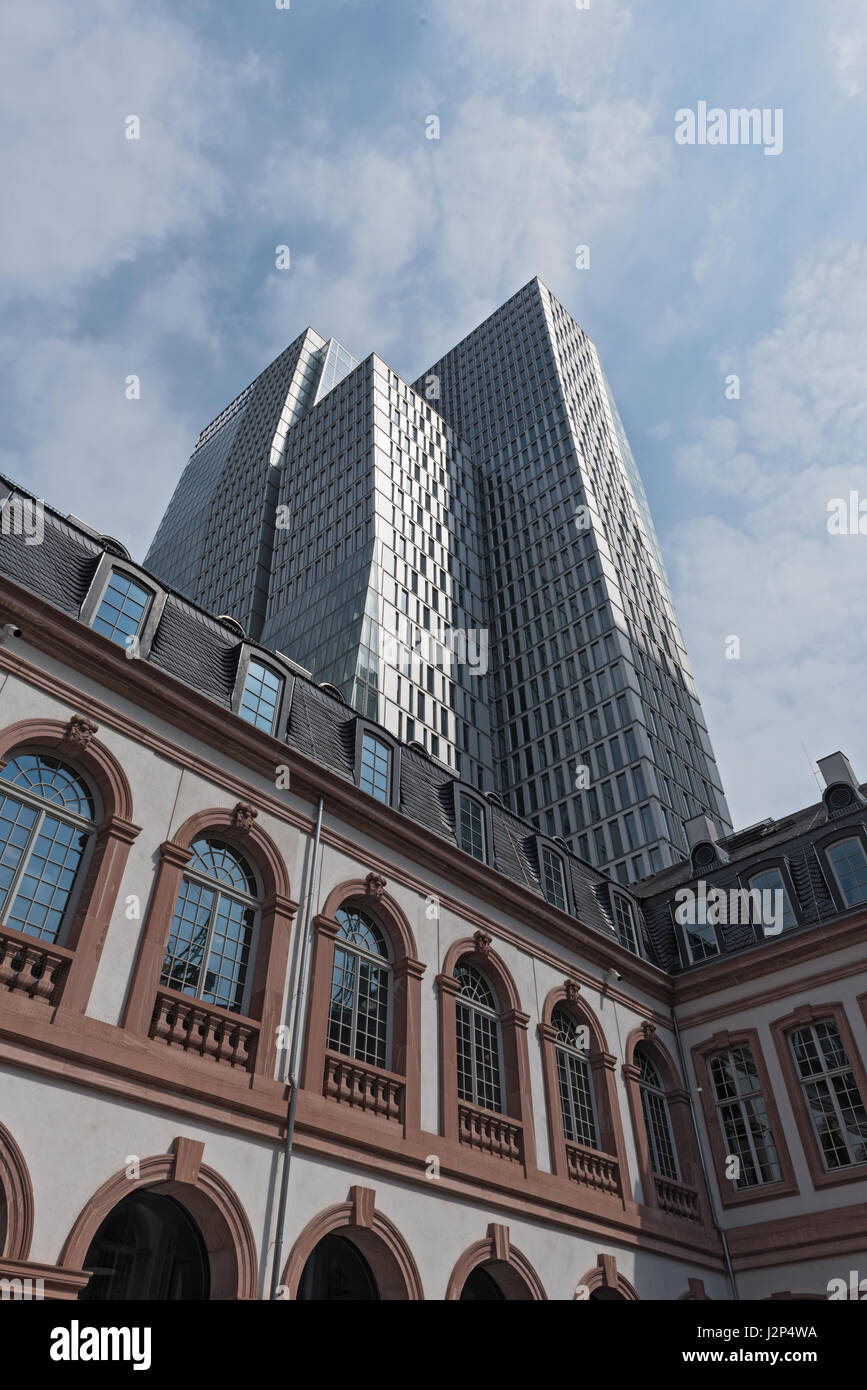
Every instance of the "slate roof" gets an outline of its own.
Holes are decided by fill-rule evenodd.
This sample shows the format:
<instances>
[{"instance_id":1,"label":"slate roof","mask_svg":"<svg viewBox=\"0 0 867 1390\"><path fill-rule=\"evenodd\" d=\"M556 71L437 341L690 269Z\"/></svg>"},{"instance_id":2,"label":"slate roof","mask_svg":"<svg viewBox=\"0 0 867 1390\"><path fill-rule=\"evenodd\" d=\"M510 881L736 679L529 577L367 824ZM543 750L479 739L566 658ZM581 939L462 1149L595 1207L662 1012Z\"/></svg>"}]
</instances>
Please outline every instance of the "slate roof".
<instances>
[{"instance_id":1,"label":"slate roof","mask_svg":"<svg viewBox=\"0 0 867 1390\"><path fill-rule=\"evenodd\" d=\"M818 846L831 830L864 825L867 820L867 784L861 785L849 808L835 809L824 799L789 816L768 820L717 841L724 853L710 868L696 872L690 858L631 885L632 894L640 901L655 957L672 974L681 968L674 923L675 894L679 888L695 887L701 879L710 887L727 890L747 887L749 878L765 866L782 865L788 870L793 908L801 930L838 918L842 914L829 887L829 872ZM747 923L720 927L725 953L756 945L754 932Z\"/></svg>"}]
</instances>

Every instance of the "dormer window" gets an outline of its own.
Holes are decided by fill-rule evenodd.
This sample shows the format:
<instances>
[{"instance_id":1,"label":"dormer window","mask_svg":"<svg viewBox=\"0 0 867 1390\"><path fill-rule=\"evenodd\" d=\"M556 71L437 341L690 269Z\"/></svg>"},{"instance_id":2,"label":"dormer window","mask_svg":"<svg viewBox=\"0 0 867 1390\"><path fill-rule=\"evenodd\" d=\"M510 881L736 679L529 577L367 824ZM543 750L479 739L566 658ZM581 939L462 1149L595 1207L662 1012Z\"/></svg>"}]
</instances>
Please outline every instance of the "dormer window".
<instances>
[{"instance_id":1,"label":"dormer window","mask_svg":"<svg viewBox=\"0 0 867 1390\"><path fill-rule=\"evenodd\" d=\"M402 745L388 736L379 726L358 718L355 722L354 747L354 764L356 784L361 791L386 806L399 806L400 802Z\"/></svg>"},{"instance_id":2,"label":"dormer window","mask_svg":"<svg viewBox=\"0 0 867 1390\"><path fill-rule=\"evenodd\" d=\"M461 848L479 861L485 862L485 832L483 810L479 802L464 793L460 793L458 799L458 837Z\"/></svg>"},{"instance_id":3,"label":"dormer window","mask_svg":"<svg viewBox=\"0 0 867 1390\"><path fill-rule=\"evenodd\" d=\"M273 733L282 689L283 681L273 670L261 663L251 659L247 670L241 702L238 712L241 718L268 733Z\"/></svg>"},{"instance_id":4,"label":"dormer window","mask_svg":"<svg viewBox=\"0 0 867 1390\"><path fill-rule=\"evenodd\" d=\"M639 940L633 904L623 893L613 892L614 922L621 945L635 954L640 954Z\"/></svg>"},{"instance_id":5,"label":"dormer window","mask_svg":"<svg viewBox=\"0 0 867 1390\"><path fill-rule=\"evenodd\" d=\"M567 902L563 860L548 846L543 844L541 848L541 862L543 886L546 898L550 904L562 911L567 911Z\"/></svg>"},{"instance_id":6,"label":"dormer window","mask_svg":"<svg viewBox=\"0 0 867 1390\"><path fill-rule=\"evenodd\" d=\"M759 916L761 925L767 935L775 934L778 929L789 930L798 924L780 870L775 867L753 876L749 880L749 890L758 890L762 895L762 906ZM776 905L782 902L782 919L779 923L776 918ZM765 906L769 903L771 909L769 918L766 914ZM772 895L769 900L764 897L766 893ZM782 896L781 900L776 896L779 892Z\"/></svg>"},{"instance_id":7,"label":"dormer window","mask_svg":"<svg viewBox=\"0 0 867 1390\"><path fill-rule=\"evenodd\" d=\"M359 785L362 790L387 805L389 801L391 751L390 746L369 732L365 732L362 737Z\"/></svg>"},{"instance_id":8,"label":"dormer window","mask_svg":"<svg viewBox=\"0 0 867 1390\"><path fill-rule=\"evenodd\" d=\"M684 938L687 950L689 963L697 963L712 956L719 954L719 946L714 925L707 922L698 921L684 926Z\"/></svg>"},{"instance_id":9,"label":"dormer window","mask_svg":"<svg viewBox=\"0 0 867 1390\"><path fill-rule=\"evenodd\" d=\"M129 648L141 632L149 605L153 596L151 591L138 584L126 571L112 568L109 581L92 624L94 629L122 647Z\"/></svg>"},{"instance_id":10,"label":"dormer window","mask_svg":"<svg viewBox=\"0 0 867 1390\"><path fill-rule=\"evenodd\" d=\"M836 841L827 847L826 853L832 868L841 895L846 906L854 906L867 901L867 859L860 837L852 837Z\"/></svg>"},{"instance_id":11,"label":"dormer window","mask_svg":"<svg viewBox=\"0 0 867 1390\"><path fill-rule=\"evenodd\" d=\"M715 926L708 908L708 899L706 893L699 893L689 887L678 889L675 895L674 920L683 931L683 946L682 953L685 964L694 964L720 953L720 948Z\"/></svg>"}]
</instances>

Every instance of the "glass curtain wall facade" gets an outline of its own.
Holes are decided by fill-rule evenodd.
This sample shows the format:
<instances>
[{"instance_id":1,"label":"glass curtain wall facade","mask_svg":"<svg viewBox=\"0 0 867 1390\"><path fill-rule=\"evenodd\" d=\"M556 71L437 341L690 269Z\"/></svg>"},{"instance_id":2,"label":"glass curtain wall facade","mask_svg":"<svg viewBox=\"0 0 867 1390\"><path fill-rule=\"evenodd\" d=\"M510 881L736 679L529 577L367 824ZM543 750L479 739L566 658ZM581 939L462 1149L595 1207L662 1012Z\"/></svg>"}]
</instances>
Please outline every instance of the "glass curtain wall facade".
<instances>
[{"instance_id":1,"label":"glass curtain wall facade","mask_svg":"<svg viewBox=\"0 0 867 1390\"><path fill-rule=\"evenodd\" d=\"M241 624L249 636L258 640L266 617L276 516L277 484L289 430L317 398L356 363L335 340L325 341L309 327L202 431L145 558L145 565L168 585L215 614L229 614Z\"/></svg>"},{"instance_id":2,"label":"glass curtain wall facade","mask_svg":"<svg viewBox=\"0 0 867 1390\"><path fill-rule=\"evenodd\" d=\"M308 330L202 433L144 562L160 579L216 614L228 614L266 648L284 652L320 680L334 685L351 705L407 743L415 741L476 786L492 786L486 686L486 645L475 473L469 451L426 401L374 354L360 364L340 344Z\"/></svg>"},{"instance_id":3,"label":"glass curtain wall facade","mask_svg":"<svg viewBox=\"0 0 867 1390\"><path fill-rule=\"evenodd\" d=\"M374 354L330 390L289 433L280 479L267 617L261 639L264 645L287 652L321 680L334 685L352 706L408 743L414 741L473 783L490 785L491 759L483 653L477 650L484 624L474 470L469 451L429 405Z\"/></svg>"},{"instance_id":4,"label":"glass curtain wall facade","mask_svg":"<svg viewBox=\"0 0 867 1390\"><path fill-rule=\"evenodd\" d=\"M340 344L308 329L203 431L144 562L157 576L215 614L231 614L264 647L284 652L405 743L417 742L476 787L497 792L548 836L564 838L575 852L627 884L680 859L686 848L683 821L706 811L726 834L731 825L641 480L594 346L544 285L534 279L411 386L373 353L360 364Z\"/></svg>"},{"instance_id":5,"label":"glass curtain wall facade","mask_svg":"<svg viewBox=\"0 0 867 1390\"><path fill-rule=\"evenodd\" d=\"M478 466L491 632L491 717L496 785L516 812L533 820L546 835L564 837L577 854L627 883L676 861L687 850L682 821L707 811L726 834L731 823L672 601L644 489L593 343L541 282L534 279L420 378L415 385L469 443Z\"/></svg>"}]
</instances>

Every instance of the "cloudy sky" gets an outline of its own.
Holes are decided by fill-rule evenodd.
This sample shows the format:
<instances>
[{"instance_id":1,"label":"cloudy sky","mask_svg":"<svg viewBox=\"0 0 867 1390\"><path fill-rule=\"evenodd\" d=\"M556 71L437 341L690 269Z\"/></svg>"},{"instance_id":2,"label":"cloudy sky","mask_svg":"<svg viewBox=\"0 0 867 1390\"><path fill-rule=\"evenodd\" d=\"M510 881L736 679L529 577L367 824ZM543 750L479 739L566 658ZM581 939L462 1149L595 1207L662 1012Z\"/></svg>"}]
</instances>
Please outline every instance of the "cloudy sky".
<instances>
[{"instance_id":1,"label":"cloudy sky","mask_svg":"<svg viewBox=\"0 0 867 1390\"><path fill-rule=\"evenodd\" d=\"M867 536L828 534L829 499L867 494L867 9L862 0L592 0L580 10L574 0L295 0L284 10L273 1L6 0L0 38L4 211L0 261L1 469L50 502L123 539L140 560L200 429L308 323L361 357L375 349L410 380L536 273L596 341L644 479L736 825L792 810L816 798L814 759L842 747L867 781L865 587ZM677 144L675 113L698 105L782 109L783 151L769 157L761 146ZM290 246L290 269L275 268L276 246ZM141 399L125 399L128 375L140 377ZM576 246L590 247L590 268L576 268ZM740 638L740 659L726 659L726 638ZM125 138L129 115L140 120L140 139ZM439 140L424 136L430 115L439 117ZM730 374L740 380L739 399L725 396Z\"/></svg>"}]
</instances>

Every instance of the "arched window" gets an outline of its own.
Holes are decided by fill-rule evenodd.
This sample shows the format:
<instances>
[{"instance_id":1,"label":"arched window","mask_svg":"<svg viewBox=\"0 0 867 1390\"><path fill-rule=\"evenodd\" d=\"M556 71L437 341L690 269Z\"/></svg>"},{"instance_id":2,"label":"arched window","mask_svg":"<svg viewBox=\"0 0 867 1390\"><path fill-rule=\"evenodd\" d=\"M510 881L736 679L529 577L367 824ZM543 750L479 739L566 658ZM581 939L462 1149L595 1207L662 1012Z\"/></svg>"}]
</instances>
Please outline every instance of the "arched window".
<instances>
[{"instance_id":1,"label":"arched window","mask_svg":"<svg viewBox=\"0 0 867 1390\"><path fill-rule=\"evenodd\" d=\"M667 1100L664 1087L656 1066L644 1048L636 1048L634 1061L639 1073L639 1088L652 1172L678 1182L680 1177Z\"/></svg>"},{"instance_id":2,"label":"arched window","mask_svg":"<svg viewBox=\"0 0 867 1390\"><path fill-rule=\"evenodd\" d=\"M481 972L467 962L458 962L453 973L459 984L456 1013L458 1098L502 1114L502 1102L498 1012L494 994Z\"/></svg>"},{"instance_id":3,"label":"arched window","mask_svg":"<svg viewBox=\"0 0 867 1390\"><path fill-rule=\"evenodd\" d=\"M593 1087L588 1058L589 1031L587 1025L580 1025L564 1008L554 1008L550 1022L556 1031L555 1049L564 1136L566 1140L579 1143L594 1149L599 1149L599 1133L594 1100Z\"/></svg>"},{"instance_id":4,"label":"arched window","mask_svg":"<svg viewBox=\"0 0 867 1390\"><path fill-rule=\"evenodd\" d=\"M130 1194L119 1202L102 1222L87 1252L83 1268L92 1271L90 1281L78 1295L79 1301L187 1301L208 1299L210 1280L208 1252L197 1225L185 1209L170 1196L143 1191Z\"/></svg>"},{"instance_id":5,"label":"arched window","mask_svg":"<svg viewBox=\"0 0 867 1390\"><path fill-rule=\"evenodd\" d=\"M362 1254L350 1240L338 1233L330 1233L319 1242L305 1263L297 1296L298 1301L379 1301L380 1296L372 1270Z\"/></svg>"},{"instance_id":6,"label":"arched window","mask_svg":"<svg viewBox=\"0 0 867 1390\"><path fill-rule=\"evenodd\" d=\"M362 1062L385 1068L389 1054L389 1004L391 969L384 935L371 916L355 906L343 906L336 913L339 929L335 942L328 1027L328 1047Z\"/></svg>"},{"instance_id":7,"label":"arched window","mask_svg":"<svg viewBox=\"0 0 867 1390\"><path fill-rule=\"evenodd\" d=\"M36 752L21 752L9 760L0 775L0 825L0 919L6 926L55 944L66 921L73 889L95 825L96 813L93 797L81 776L65 763L49 755Z\"/></svg>"},{"instance_id":8,"label":"arched window","mask_svg":"<svg viewBox=\"0 0 867 1390\"><path fill-rule=\"evenodd\" d=\"M505 1296L497 1282L481 1264L471 1271L464 1284L460 1296L460 1301L505 1301Z\"/></svg>"},{"instance_id":9,"label":"arched window","mask_svg":"<svg viewBox=\"0 0 867 1390\"><path fill-rule=\"evenodd\" d=\"M259 889L252 868L234 846L220 839L200 837L191 844L191 857L184 874L173 917L161 977L161 985L237 1012L243 1012L258 906Z\"/></svg>"}]
</instances>

